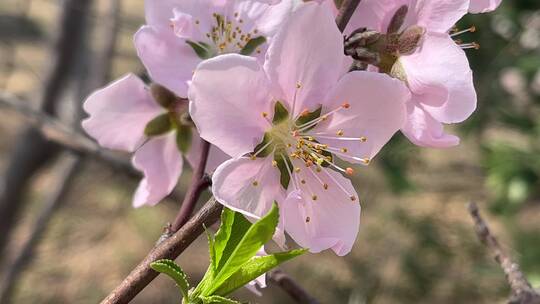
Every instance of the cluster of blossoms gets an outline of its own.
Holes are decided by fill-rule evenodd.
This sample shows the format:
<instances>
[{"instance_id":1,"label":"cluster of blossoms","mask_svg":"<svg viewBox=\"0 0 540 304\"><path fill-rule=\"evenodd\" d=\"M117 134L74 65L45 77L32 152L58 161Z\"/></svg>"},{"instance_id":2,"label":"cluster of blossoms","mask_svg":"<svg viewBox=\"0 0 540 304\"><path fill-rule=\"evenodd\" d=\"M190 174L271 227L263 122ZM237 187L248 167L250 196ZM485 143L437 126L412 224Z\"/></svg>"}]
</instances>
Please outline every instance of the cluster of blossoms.
<instances>
[{"instance_id":1,"label":"cluster of blossoms","mask_svg":"<svg viewBox=\"0 0 540 304\"><path fill-rule=\"evenodd\" d=\"M431 147L449 147L459 144L459 138L444 132L443 125L461 122L469 117L477 106L472 74L464 49L477 48L477 44L460 42L456 36L475 28L459 31L454 24L468 12L477 13L495 9L500 1L482 0L363 0L342 34L334 22L337 10L332 0L146 0L146 24L135 35L135 47L154 84L148 86L134 75L128 75L91 95L85 103L89 118L83 122L84 129L104 147L134 152L133 165L145 174L132 200L135 207L156 204L173 190L182 171L182 154L193 165L199 156L201 138L212 144L206 171L213 176L212 193L220 203L251 218L260 218L270 210L274 201L281 209L279 228L274 240L284 246L286 232L297 244L314 252L331 249L340 256L351 252L360 224L360 198L347 176L354 175L353 165L367 165L399 129L415 145Z\"/></svg>"}]
</instances>

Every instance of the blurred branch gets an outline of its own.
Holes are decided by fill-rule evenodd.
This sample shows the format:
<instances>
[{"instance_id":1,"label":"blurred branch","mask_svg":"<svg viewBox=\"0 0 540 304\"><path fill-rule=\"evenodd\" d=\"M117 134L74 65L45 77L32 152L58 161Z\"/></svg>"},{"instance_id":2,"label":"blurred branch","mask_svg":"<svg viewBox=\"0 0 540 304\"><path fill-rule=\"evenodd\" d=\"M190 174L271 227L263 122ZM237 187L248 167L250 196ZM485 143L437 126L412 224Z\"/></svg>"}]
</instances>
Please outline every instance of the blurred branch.
<instances>
[{"instance_id":1,"label":"blurred branch","mask_svg":"<svg viewBox=\"0 0 540 304\"><path fill-rule=\"evenodd\" d=\"M5 256L4 251L17 217L24 204L23 197L27 185L30 178L58 152L58 146L44 138L38 130L29 127L19 135L7 167L7 170L0 186L0 259ZM59 35L56 41L51 57L53 62L47 75L42 93L40 109L45 113L52 116L56 115L58 102L70 79L72 67L76 66L76 54L81 50L80 46L86 27L86 17L91 0L65 0L63 4L59 27ZM81 10L71 11L74 6L85 8Z\"/></svg>"},{"instance_id":2,"label":"blurred branch","mask_svg":"<svg viewBox=\"0 0 540 304\"><path fill-rule=\"evenodd\" d=\"M0 92L0 107L5 107L14 111L21 115L41 134L49 141L53 142L58 145L75 153L96 158L105 162L113 167L137 176L141 175L131 165L129 161L124 157L122 157L103 149L95 142L83 134L66 125L54 117L43 112L32 109L26 102L6 92Z\"/></svg>"},{"instance_id":3,"label":"blurred branch","mask_svg":"<svg viewBox=\"0 0 540 304\"><path fill-rule=\"evenodd\" d=\"M101 303L103 304L122 303L128 303L154 279L159 274L150 268L150 263L159 259L176 259L198 236L204 232L204 227L208 227L217 222L221 213L222 205L211 198L188 222L172 235L156 245L138 266L124 279L122 283L115 288Z\"/></svg>"},{"instance_id":4,"label":"blurred branch","mask_svg":"<svg viewBox=\"0 0 540 304\"><path fill-rule=\"evenodd\" d=\"M267 278L271 283L275 284L281 288L292 298L299 304L319 304L319 301L314 298L288 275L280 270L275 270L267 273Z\"/></svg>"},{"instance_id":5,"label":"blurred branch","mask_svg":"<svg viewBox=\"0 0 540 304\"><path fill-rule=\"evenodd\" d=\"M344 0L341 5L339 9L338 15L336 19L336 22L340 31L343 32L359 4L361 0Z\"/></svg>"},{"instance_id":6,"label":"blurred branch","mask_svg":"<svg viewBox=\"0 0 540 304\"><path fill-rule=\"evenodd\" d=\"M513 262L509 256L503 251L497 239L491 232L487 224L480 214L478 207L473 201L468 206L469 213L474 221L477 235L480 240L492 253L495 259L503 270L512 291L512 295L509 301L512 304L540 304L540 294L535 291L527 280L517 263Z\"/></svg>"},{"instance_id":7,"label":"blurred branch","mask_svg":"<svg viewBox=\"0 0 540 304\"><path fill-rule=\"evenodd\" d=\"M30 233L30 237L25 242L20 252L15 260L6 271L6 275L0 293L0 303L6 304L11 303L11 298L13 289L16 285L19 276L29 264L33 258L35 253L35 249L40 242L52 216L59 207L67 194L79 169L81 164L80 157L72 155L68 155L55 169L57 177L52 195L46 201L37 219L35 224Z\"/></svg>"}]
</instances>

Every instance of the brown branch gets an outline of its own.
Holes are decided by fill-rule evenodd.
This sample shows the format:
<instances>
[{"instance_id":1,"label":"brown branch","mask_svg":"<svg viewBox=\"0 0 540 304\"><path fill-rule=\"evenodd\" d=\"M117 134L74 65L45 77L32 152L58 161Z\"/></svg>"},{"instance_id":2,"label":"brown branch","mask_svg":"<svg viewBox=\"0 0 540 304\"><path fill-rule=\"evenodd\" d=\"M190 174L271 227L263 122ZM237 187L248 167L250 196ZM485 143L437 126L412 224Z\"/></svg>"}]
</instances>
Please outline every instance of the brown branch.
<instances>
[{"instance_id":1,"label":"brown branch","mask_svg":"<svg viewBox=\"0 0 540 304\"><path fill-rule=\"evenodd\" d=\"M361 0L344 0L341 5L339 9L338 15L336 19L336 22L340 31L343 32L359 4Z\"/></svg>"},{"instance_id":2,"label":"brown branch","mask_svg":"<svg viewBox=\"0 0 540 304\"><path fill-rule=\"evenodd\" d=\"M293 299L300 304L319 304L319 301L314 298L288 275L280 270L275 270L268 273L267 278L271 283L275 284L281 288Z\"/></svg>"},{"instance_id":3,"label":"brown branch","mask_svg":"<svg viewBox=\"0 0 540 304\"><path fill-rule=\"evenodd\" d=\"M201 139L201 154L197 165L193 173L190 186L185 196L180 209L171 227L173 233L179 230L187 221L190 217L201 194L211 183L210 178L204 176L210 147L209 143L203 139Z\"/></svg>"},{"instance_id":4,"label":"brown branch","mask_svg":"<svg viewBox=\"0 0 540 304\"><path fill-rule=\"evenodd\" d=\"M518 264L512 261L512 259L504 252L495 236L491 232L487 224L480 214L478 207L475 203L469 203L468 208L470 214L475 224L475 228L477 235L480 240L492 253L495 259L503 270L512 291L512 296L508 303L517 304L540 304L540 296L532 287L521 270Z\"/></svg>"},{"instance_id":5,"label":"brown branch","mask_svg":"<svg viewBox=\"0 0 540 304\"><path fill-rule=\"evenodd\" d=\"M114 304L128 303L154 279L159 274L150 268L150 263L160 259L176 259L204 230L204 226L208 227L218 221L223 206L212 198L177 232L154 247L141 263L125 278L123 282L110 293L101 303L104 304Z\"/></svg>"}]
</instances>

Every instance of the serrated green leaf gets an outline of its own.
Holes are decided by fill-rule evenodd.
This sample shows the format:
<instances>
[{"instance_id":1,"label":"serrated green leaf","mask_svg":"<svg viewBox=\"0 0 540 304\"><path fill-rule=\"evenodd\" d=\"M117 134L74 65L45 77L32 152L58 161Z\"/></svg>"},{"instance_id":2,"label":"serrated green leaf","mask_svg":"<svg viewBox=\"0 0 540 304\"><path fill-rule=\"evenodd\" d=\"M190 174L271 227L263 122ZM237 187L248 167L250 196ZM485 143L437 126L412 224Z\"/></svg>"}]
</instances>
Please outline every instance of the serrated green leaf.
<instances>
[{"instance_id":1,"label":"serrated green leaf","mask_svg":"<svg viewBox=\"0 0 540 304\"><path fill-rule=\"evenodd\" d=\"M192 137L192 129L190 126L182 125L178 125L177 128L176 141L178 149L183 153L187 153L191 145Z\"/></svg>"},{"instance_id":2,"label":"serrated green leaf","mask_svg":"<svg viewBox=\"0 0 540 304\"><path fill-rule=\"evenodd\" d=\"M295 123L298 126L300 126L308 123L320 117L322 110L322 106L311 112L308 112L304 115L300 115L297 119ZM306 131L311 129L315 127L317 125L313 125L313 126L306 129L305 128Z\"/></svg>"},{"instance_id":3,"label":"serrated green leaf","mask_svg":"<svg viewBox=\"0 0 540 304\"><path fill-rule=\"evenodd\" d=\"M274 161L276 161L277 168L279 169L280 173L280 182L282 186L286 191L288 187L288 186L290 182L290 178L289 169L290 171L292 167L293 168L292 164L290 160L287 156L283 157L282 157L280 153L276 153L274 156Z\"/></svg>"},{"instance_id":4,"label":"serrated green leaf","mask_svg":"<svg viewBox=\"0 0 540 304\"><path fill-rule=\"evenodd\" d=\"M307 252L306 248L305 249L292 250L287 252L272 254L267 256L255 257L248 261L223 284L215 292L214 294L226 296L237 289L242 287L254 279L276 267L282 263Z\"/></svg>"},{"instance_id":5,"label":"serrated green leaf","mask_svg":"<svg viewBox=\"0 0 540 304\"><path fill-rule=\"evenodd\" d=\"M241 304L241 302L215 295L214 296L204 297L198 297L202 300L203 304Z\"/></svg>"},{"instance_id":6,"label":"serrated green leaf","mask_svg":"<svg viewBox=\"0 0 540 304\"><path fill-rule=\"evenodd\" d=\"M274 107L274 114L272 122L275 125L287 119L289 114L288 110L285 107L280 101L277 101Z\"/></svg>"},{"instance_id":7,"label":"serrated green leaf","mask_svg":"<svg viewBox=\"0 0 540 304\"><path fill-rule=\"evenodd\" d=\"M233 274L241 268L243 264L244 264L257 254L258 250L266 243L271 240L279 220L279 211L276 203L274 202L273 207L267 215L258 221L249 228L235 247L230 256L221 268L219 272L215 274L215 278L212 281L210 289L201 294L205 296L211 295Z\"/></svg>"},{"instance_id":8,"label":"serrated green leaf","mask_svg":"<svg viewBox=\"0 0 540 304\"><path fill-rule=\"evenodd\" d=\"M240 54L242 55L246 55L247 56L252 54L256 49L258 47L264 43L266 42L266 38L262 36L258 36L260 37L256 37L249 40L244 47L240 50Z\"/></svg>"},{"instance_id":9,"label":"serrated green leaf","mask_svg":"<svg viewBox=\"0 0 540 304\"><path fill-rule=\"evenodd\" d=\"M210 46L207 44L203 42L196 42L189 40L184 41L190 46L191 46L194 51L198 57L204 60L213 57L213 52Z\"/></svg>"},{"instance_id":10,"label":"serrated green leaf","mask_svg":"<svg viewBox=\"0 0 540 304\"><path fill-rule=\"evenodd\" d=\"M145 135L150 137L154 136L158 136L166 133L172 130L173 126L173 124L168 113L164 113L156 117L149 122L146 126L144 132Z\"/></svg>"},{"instance_id":11,"label":"serrated green leaf","mask_svg":"<svg viewBox=\"0 0 540 304\"><path fill-rule=\"evenodd\" d=\"M162 259L151 263L150 267L156 271L165 274L170 277L175 281L181 292L185 301L187 301L188 297L189 289L189 285L186 274L183 271L174 261L166 259Z\"/></svg>"}]
</instances>

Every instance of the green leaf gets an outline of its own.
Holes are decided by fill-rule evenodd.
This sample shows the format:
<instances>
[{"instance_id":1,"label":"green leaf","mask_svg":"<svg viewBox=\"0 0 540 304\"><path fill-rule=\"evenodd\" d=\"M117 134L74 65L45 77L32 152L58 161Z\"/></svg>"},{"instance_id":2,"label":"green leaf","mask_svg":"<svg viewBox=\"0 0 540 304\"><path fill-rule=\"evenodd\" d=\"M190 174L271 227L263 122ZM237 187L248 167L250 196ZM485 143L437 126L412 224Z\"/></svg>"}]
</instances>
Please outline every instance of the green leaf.
<instances>
[{"instance_id":1,"label":"green leaf","mask_svg":"<svg viewBox=\"0 0 540 304\"><path fill-rule=\"evenodd\" d=\"M164 134L172 130L173 126L173 124L168 113L164 113L156 117L149 122L146 126L144 132L144 134L150 137Z\"/></svg>"},{"instance_id":2,"label":"green leaf","mask_svg":"<svg viewBox=\"0 0 540 304\"><path fill-rule=\"evenodd\" d=\"M270 134L269 133L265 133L262 141L255 147L254 152L259 152L257 155L257 157L265 157L272 153L273 149L272 145L267 145L270 140L272 139ZM265 147L264 149L262 148Z\"/></svg>"},{"instance_id":3,"label":"green leaf","mask_svg":"<svg viewBox=\"0 0 540 304\"><path fill-rule=\"evenodd\" d=\"M310 122L320 117L322 110L322 106L320 107L314 111L310 112L308 112L304 115L300 115L296 121L295 124L298 126L300 126ZM313 126L305 130L309 130L315 127L317 125L313 125Z\"/></svg>"},{"instance_id":4,"label":"green leaf","mask_svg":"<svg viewBox=\"0 0 540 304\"><path fill-rule=\"evenodd\" d=\"M242 214L233 211L227 208L224 208L221 217L221 225L214 238L210 250L211 260L211 264L202 280L196 288L193 294L207 294L206 292L211 288L214 277L221 269L245 234L252 225Z\"/></svg>"},{"instance_id":5,"label":"green leaf","mask_svg":"<svg viewBox=\"0 0 540 304\"><path fill-rule=\"evenodd\" d=\"M229 277L237 271L248 261L255 256L259 249L266 243L271 240L277 226L279 217L279 211L275 201L273 206L269 213L250 227L243 236L236 246L223 266L212 281L210 290L207 291L202 295L207 296L213 294Z\"/></svg>"},{"instance_id":6,"label":"green leaf","mask_svg":"<svg viewBox=\"0 0 540 304\"><path fill-rule=\"evenodd\" d=\"M191 145L192 137L192 128L189 126L179 124L177 127L176 141L178 149L183 153L187 153Z\"/></svg>"},{"instance_id":7,"label":"green leaf","mask_svg":"<svg viewBox=\"0 0 540 304\"><path fill-rule=\"evenodd\" d=\"M175 281L179 288L182 294L185 301L187 302L189 289L189 285L186 274L183 271L174 261L166 259L162 259L151 263L150 267L156 271L167 275Z\"/></svg>"},{"instance_id":8,"label":"green leaf","mask_svg":"<svg viewBox=\"0 0 540 304\"><path fill-rule=\"evenodd\" d=\"M280 173L280 182L282 186L286 191L290 182L290 177L289 170L292 170L293 166L290 160L287 156L282 157L280 153L275 153L274 157L274 161L276 161L277 167L279 169ZM286 161L287 163L284 162Z\"/></svg>"},{"instance_id":9,"label":"green leaf","mask_svg":"<svg viewBox=\"0 0 540 304\"><path fill-rule=\"evenodd\" d=\"M214 292L216 294L225 296L238 289L265 273L276 267L282 263L307 252L307 249L298 249L286 252L273 254L271 255L253 258L246 263L223 284Z\"/></svg>"},{"instance_id":10,"label":"green leaf","mask_svg":"<svg viewBox=\"0 0 540 304\"><path fill-rule=\"evenodd\" d=\"M203 42L194 42L190 40L186 40L186 43L192 47L192 48L199 58L203 59L208 59L212 57L214 55L212 50L210 46L207 44Z\"/></svg>"},{"instance_id":11,"label":"green leaf","mask_svg":"<svg viewBox=\"0 0 540 304\"><path fill-rule=\"evenodd\" d=\"M264 43L266 42L266 38L262 36L258 36L249 40L244 47L240 50L240 54L242 55L246 55L247 56L252 54L256 49L258 47Z\"/></svg>"},{"instance_id":12,"label":"green leaf","mask_svg":"<svg viewBox=\"0 0 540 304\"><path fill-rule=\"evenodd\" d=\"M240 304L242 303L234 300L219 296L215 295L212 296L206 297L198 297L202 300L203 304Z\"/></svg>"},{"instance_id":13,"label":"green leaf","mask_svg":"<svg viewBox=\"0 0 540 304\"><path fill-rule=\"evenodd\" d=\"M289 114L289 112L288 111L280 101L277 101L275 105L274 110L273 124L275 125L287 119Z\"/></svg>"}]
</instances>

